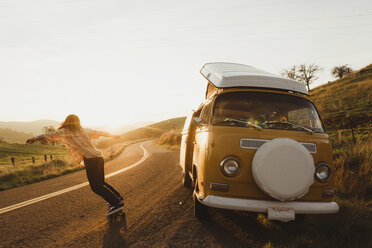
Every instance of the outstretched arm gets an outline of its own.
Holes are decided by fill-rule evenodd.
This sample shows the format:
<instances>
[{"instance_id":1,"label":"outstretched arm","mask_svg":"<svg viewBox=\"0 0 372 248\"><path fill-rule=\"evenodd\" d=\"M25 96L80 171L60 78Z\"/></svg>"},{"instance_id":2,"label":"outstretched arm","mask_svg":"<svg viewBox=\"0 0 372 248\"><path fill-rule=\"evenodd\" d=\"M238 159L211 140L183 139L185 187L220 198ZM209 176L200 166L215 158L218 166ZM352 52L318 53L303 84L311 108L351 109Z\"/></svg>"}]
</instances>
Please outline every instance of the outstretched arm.
<instances>
[{"instance_id":1,"label":"outstretched arm","mask_svg":"<svg viewBox=\"0 0 372 248\"><path fill-rule=\"evenodd\" d=\"M117 135L113 135L109 133L101 131L92 130L90 133L90 137L93 139L98 139L100 137L108 137L115 138L119 138L121 137Z\"/></svg>"},{"instance_id":2,"label":"outstretched arm","mask_svg":"<svg viewBox=\"0 0 372 248\"><path fill-rule=\"evenodd\" d=\"M26 143L27 144L31 144L37 141L47 140L48 141L58 141L62 132L64 131L60 130L57 130L57 131L46 134L43 134L32 138L27 140Z\"/></svg>"},{"instance_id":3,"label":"outstretched arm","mask_svg":"<svg viewBox=\"0 0 372 248\"><path fill-rule=\"evenodd\" d=\"M27 140L26 143L27 144L31 144L37 141L41 141L47 139L43 136L45 135L40 135L38 136L37 136Z\"/></svg>"}]
</instances>

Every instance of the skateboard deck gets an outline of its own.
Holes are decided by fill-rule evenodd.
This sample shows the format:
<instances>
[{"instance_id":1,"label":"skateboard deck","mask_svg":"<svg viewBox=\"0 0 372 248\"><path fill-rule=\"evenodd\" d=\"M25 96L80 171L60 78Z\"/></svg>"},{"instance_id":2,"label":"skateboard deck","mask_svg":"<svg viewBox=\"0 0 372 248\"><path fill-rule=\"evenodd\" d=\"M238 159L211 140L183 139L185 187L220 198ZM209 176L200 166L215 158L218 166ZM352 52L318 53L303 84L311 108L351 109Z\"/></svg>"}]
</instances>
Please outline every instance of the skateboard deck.
<instances>
[{"instance_id":1,"label":"skateboard deck","mask_svg":"<svg viewBox=\"0 0 372 248\"><path fill-rule=\"evenodd\" d=\"M124 208L119 211L110 215L107 215L107 218L110 223L118 222L119 221L124 221L125 223L125 213ZM110 205L106 205L108 206L108 210L110 209Z\"/></svg>"},{"instance_id":2,"label":"skateboard deck","mask_svg":"<svg viewBox=\"0 0 372 248\"><path fill-rule=\"evenodd\" d=\"M125 214L124 210L122 210L107 216L108 219L110 223L116 222L119 221L125 221Z\"/></svg>"}]
</instances>

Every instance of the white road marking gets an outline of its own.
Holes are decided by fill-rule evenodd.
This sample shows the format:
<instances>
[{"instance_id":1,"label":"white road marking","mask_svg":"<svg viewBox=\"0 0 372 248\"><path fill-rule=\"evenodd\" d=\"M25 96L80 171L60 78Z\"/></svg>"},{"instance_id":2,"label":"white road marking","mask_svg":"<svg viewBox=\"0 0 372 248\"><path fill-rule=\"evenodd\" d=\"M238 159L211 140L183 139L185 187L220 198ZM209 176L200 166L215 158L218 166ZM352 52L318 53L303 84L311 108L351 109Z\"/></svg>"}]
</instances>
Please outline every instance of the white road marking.
<instances>
[{"instance_id":1,"label":"white road marking","mask_svg":"<svg viewBox=\"0 0 372 248\"><path fill-rule=\"evenodd\" d=\"M29 200L0 209L0 214L1 214L23 207L29 205L60 195L80 188L89 185L88 181L83 183L79 184L65 189L61 190ZM148 153L146 149L143 146L144 142L139 146L143 149L144 153L143 157L138 161L135 163L117 171L109 174L105 176L105 178L109 178L123 172L131 169L137 166L143 162L148 158Z\"/></svg>"}]
</instances>

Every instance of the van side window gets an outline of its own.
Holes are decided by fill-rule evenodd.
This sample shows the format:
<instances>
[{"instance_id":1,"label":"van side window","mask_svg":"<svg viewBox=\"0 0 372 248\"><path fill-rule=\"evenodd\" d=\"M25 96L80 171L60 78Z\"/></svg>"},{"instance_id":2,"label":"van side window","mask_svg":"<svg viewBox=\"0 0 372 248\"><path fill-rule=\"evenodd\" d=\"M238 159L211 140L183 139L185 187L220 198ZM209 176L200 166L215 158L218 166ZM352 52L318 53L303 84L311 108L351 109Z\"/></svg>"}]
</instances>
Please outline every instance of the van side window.
<instances>
[{"instance_id":1,"label":"van side window","mask_svg":"<svg viewBox=\"0 0 372 248\"><path fill-rule=\"evenodd\" d=\"M205 123L208 123L209 121L208 117L210 116L211 108L212 105L210 101L209 103L204 106L201 112L200 117Z\"/></svg>"}]
</instances>

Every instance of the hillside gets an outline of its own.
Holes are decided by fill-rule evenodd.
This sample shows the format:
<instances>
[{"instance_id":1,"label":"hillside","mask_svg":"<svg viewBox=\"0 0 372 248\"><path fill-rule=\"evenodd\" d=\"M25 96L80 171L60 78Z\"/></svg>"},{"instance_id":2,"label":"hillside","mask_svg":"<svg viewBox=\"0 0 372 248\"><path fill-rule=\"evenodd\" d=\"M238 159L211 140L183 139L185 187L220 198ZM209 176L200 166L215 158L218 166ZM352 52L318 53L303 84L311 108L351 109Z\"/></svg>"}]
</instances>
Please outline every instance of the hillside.
<instances>
[{"instance_id":1,"label":"hillside","mask_svg":"<svg viewBox=\"0 0 372 248\"><path fill-rule=\"evenodd\" d=\"M13 121L7 122L0 122L0 128L7 129L11 129L18 132L28 133L32 133L34 135L38 135L42 133L43 132L42 128L46 126L52 126L57 127L59 123L59 122L52 120L36 120L38 121L24 122L17 122Z\"/></svg>"},{"instance_id":2,"label":"hillside","mask_svg":"<svg viewBox=\"0 0 372 248\"><path fill-rule=\"evenodd\" d=\"M0 122L0 140L3 140L9 143L25 143L27 139L32 137L43 133L43 128L46 126L52 126L56 128L59 126L59 122L52 120L36 120L38 121L26 122L16 122L12 121L8 122ZM153 123L154 122L139 122L129 125L122 125L114 127L100 126L88 126L88 128L96 130L105 131L114 134L122 134L139 128ZM161 128L166 124L159 123L160 126L155 126L155 128Z\"/></svg>"},{"instance_id":3,"label":"hillside","mask_svg":"<svg viewBox=\"0 0 372 248\"><path fill-rule=\"evenodd\" d=\"M353 127L361 126L365 127L371 125L372 121L372 63L360 70L348 75L343 78L318 87L310 91L310 97L317 107L327 128L333 130L341 128L349 128L349 119Z\"/></svg>"},{"instance_id":4,"label":"hillside","mask_svg":"<svg viewBox=\"0 0 372 248\"><path fill-rule=\"evenodd\" d=\"M30 133L18 132L10 129L8 128L0 128L0 141L4 141L10 143L25 143L27 139L31 138L34 136Z\"/></svg>"},{"instance_id":5,"label":"hillside","mask_svg":"<svg viewBox=\"0 0 372 248\"><path fill-rule=\"evenodd\" d=\"M161 129L168 131L172 129L181 129L183 128L186 117L177 117L179 118L174 118L166 120L152 124L146 127L149 127Z\"/></svg>"},{"instance_id":6,"label":"hillside","mask_svg":"<svg viewBox=\"0 0 372 248\"><path fill-rule=\"evenodd\" d=\"M179 129L183 128L183 127L186 117L180 117L178 118L174 118L159 122L140 128L130 131L121 135L121 139L124 141L129 141L139 139L153 138L157 138L161 136L163 133L173 129Z\"/></svg>"},{"instance_id":7,"label":"hillside","mask_svg":"<svg viewBox=\"0 0 372 248\"><path fill-rule=\"evenodd\" d=\"M186 117L177 117L179 118L174 118L159 122L140 128L130 131L120 135L120 139L114 140L110 140L112 139L102 141L97 144L97 148L104 148L110 145L120 142L137 140L144 139L158 138L164 133L173 129L182 129L185 121Z\"/></svg>"}]
</instances>

